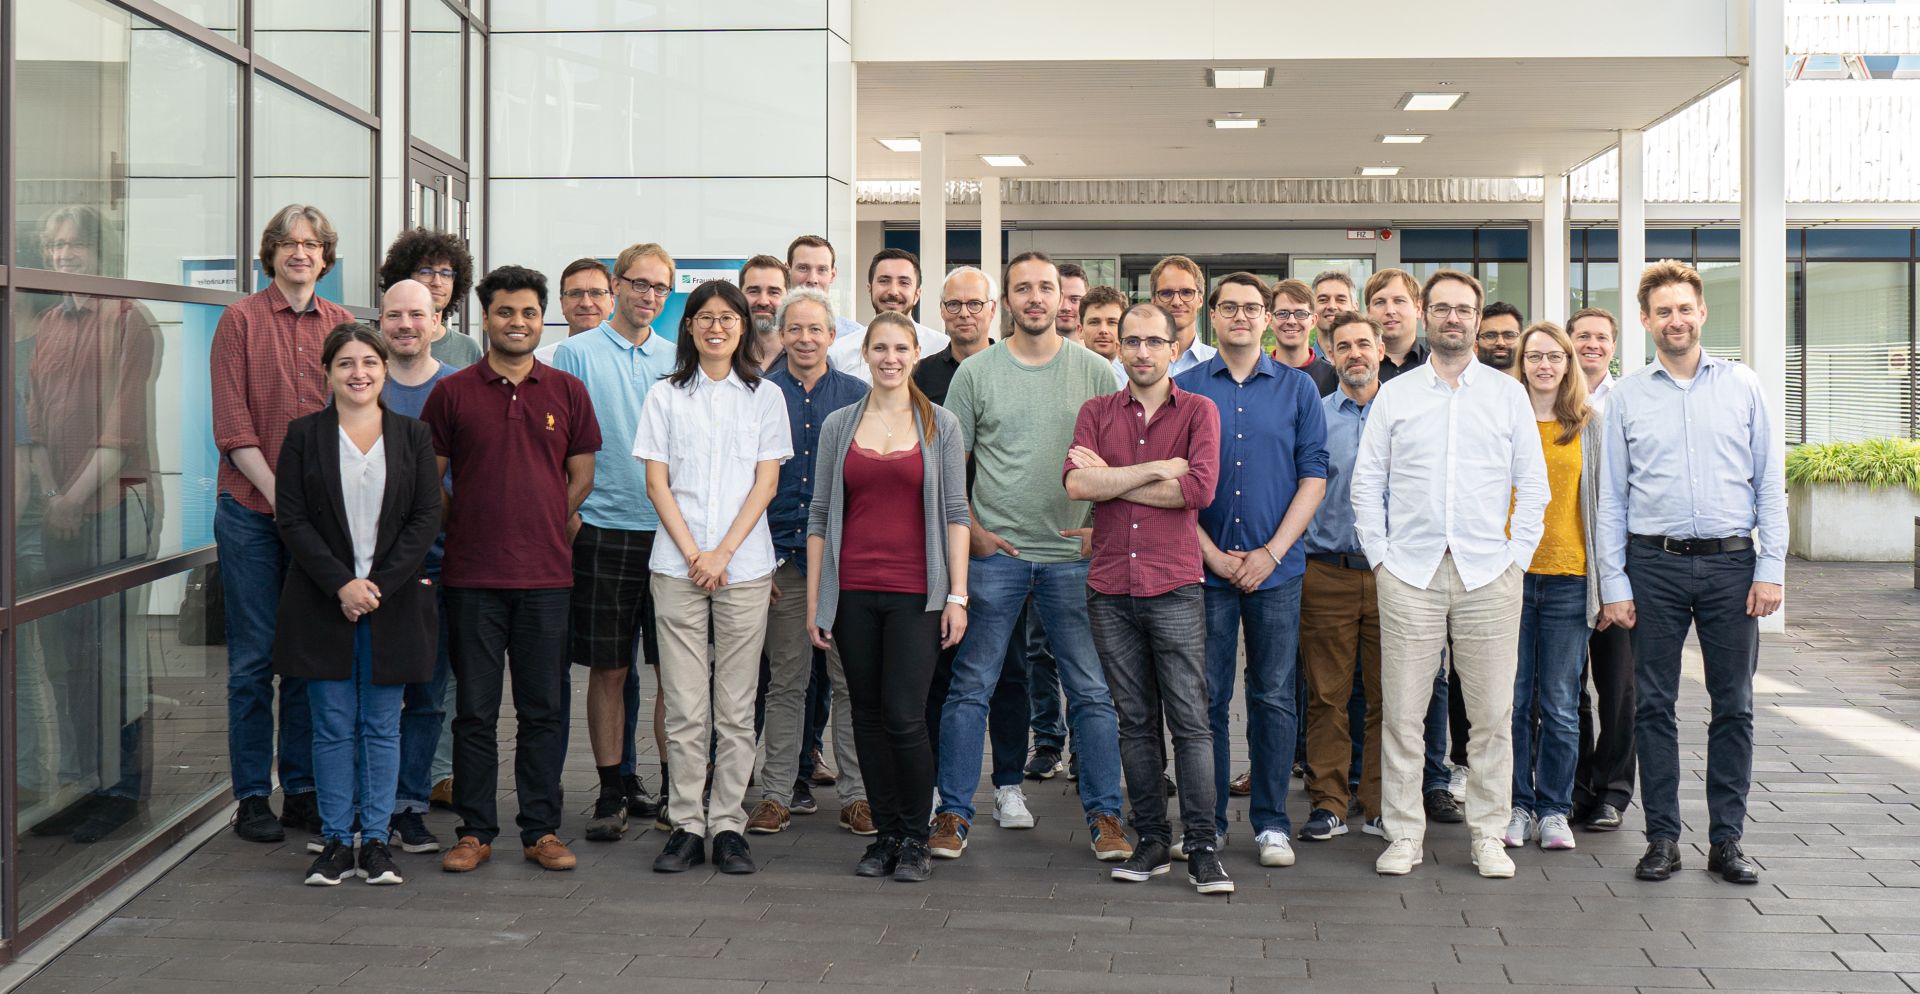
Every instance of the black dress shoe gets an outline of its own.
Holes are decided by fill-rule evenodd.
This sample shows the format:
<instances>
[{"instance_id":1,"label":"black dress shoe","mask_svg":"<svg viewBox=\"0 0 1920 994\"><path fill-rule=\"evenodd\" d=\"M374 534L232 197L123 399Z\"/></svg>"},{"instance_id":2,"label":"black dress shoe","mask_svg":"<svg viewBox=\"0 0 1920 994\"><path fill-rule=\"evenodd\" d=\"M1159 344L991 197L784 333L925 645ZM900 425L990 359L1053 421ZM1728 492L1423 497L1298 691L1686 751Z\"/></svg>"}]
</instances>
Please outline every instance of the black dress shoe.
<instances>
[{"instance_id":1,"label":"black dress shoe","mask_svg":"<svg viewBox=\"0 0 1920 994\"><path fill-rule=\"evenodd\" d=\"M1760 877L1760 869L1742 850L1738 841L1726 841L1714 845L1709 849L1708 871L1718 873L1726 882L1749 885L1758 884Z\"/></svg>"},{"instance_id":2,"label":"black dress shoe","mask_svg":"<svg viewBox=\"0 0 1920 994\"><path fill-rule=\"evenodd\" d=\"M1635 878L1645 881L1664 881L1670 878L1673 872L1681 868L1681 857L1677 843L1671 840L1657 839L1651 841L1645 853L1637 865L1635 871Z\"/></svg>"},{"instance_id":3,"label":"black dress shoe","mask_svg":"<svg viewBox=\"0 0 1920 994\"><path fill-rule=\"evenodd\" d=\"M1621 828L1623 815L1620 809L1610 804L1602 803L1593 808L1579 823L1585 830L1595 832L1611 832Z\"/></svg>"},{"instance_id":4,"label":"black dress shoe","mask_svg":"<svg viewBox=\"0 0 1920 994\"><path fill-rule=\"evenodd\" d=\"M715 835L713 842L714 865L723 874L752 874L758 870L752 859L749 848L743 836L739 832L725 831Z\"/></svg>"},{"instance_id":5,"label":"black dress shoe","mask_svg":"<svg viewBox=\"0 0 1920 994\"><path fill-rule=\"evenodd\" d=\"M1460 807L1446 788L1439 788L1425 792L1423 800L1425 812L1428 819L1435 822L1452 824L1464 822L1464 815Z\"/></svg>"},{"instance_id":6,"label":"black dress shoe","mask_svg":"<svg viewBox=\"0 0 1920 994\"><path fill-rule=\"evenodd\" d=\"M316 834L323 832L323 826L317 803L317 794L313 790L299 793L285 794L279 819L284 828Z\"/></svg>"},{"instance_id":7,"label":"black dress shoe","mask_svg":"<svg viewBox=\"0 0 1920 994\"><path fill-rule=\"evenodd\" d=\"M236 834L247 841L263 843L276 843L285 840L285 830L271 809L266 796L255 796L241 799L233 819L233 827Z\"/></svg>"},{"instance_id":8,"label":"black dress shoe","mask_svg":"<svg viewBox=\"0 0 1920 994\"><path fill-rule=\"evenodd\" d=\"M706 862L704 840L684 830L676 829L671 834L666 845L653 864L654 872L673 873L683 872Z\"/></svg>"}]
</instances>

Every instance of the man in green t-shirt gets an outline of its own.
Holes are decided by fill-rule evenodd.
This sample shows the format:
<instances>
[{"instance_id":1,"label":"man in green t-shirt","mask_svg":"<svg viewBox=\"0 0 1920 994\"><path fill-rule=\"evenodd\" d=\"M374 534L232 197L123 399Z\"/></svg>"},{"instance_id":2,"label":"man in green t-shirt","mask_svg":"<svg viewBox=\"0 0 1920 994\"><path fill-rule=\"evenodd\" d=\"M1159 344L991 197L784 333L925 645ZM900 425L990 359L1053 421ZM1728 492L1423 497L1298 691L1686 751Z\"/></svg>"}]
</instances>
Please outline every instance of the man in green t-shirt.
<instances>
[{"instance_id":1,"label":"man in green t-shirt","mask_svg":"<svg viewBox=\"0 0 1920 994\"><path fill-rule=\"evenodd\" d=\"M1116 714L1092 638L1086 608L1089 504L1067 498L1061 474L1079 409L1088 400L1115 390L1110 366L1098 355L1059 336L1054 328L1061 295L1058 267L1042 253L1030 252L1015 257L1007 268L1003 301L1016 329L1006 340L964 361L954 375L945 405L958 418L976 473L972 499L969 629L955 659L948 697L941 712L938 780L941 798L929 847L936 857L957 858L966 847L989 704L1015 624L1029 596L1046 619L1046 640L1058 666L1080 770L1079 789L1096 856L1106 861L1126 860L1132 852L1119 816L1122 804Z\"/></svg>"}]
</instances>

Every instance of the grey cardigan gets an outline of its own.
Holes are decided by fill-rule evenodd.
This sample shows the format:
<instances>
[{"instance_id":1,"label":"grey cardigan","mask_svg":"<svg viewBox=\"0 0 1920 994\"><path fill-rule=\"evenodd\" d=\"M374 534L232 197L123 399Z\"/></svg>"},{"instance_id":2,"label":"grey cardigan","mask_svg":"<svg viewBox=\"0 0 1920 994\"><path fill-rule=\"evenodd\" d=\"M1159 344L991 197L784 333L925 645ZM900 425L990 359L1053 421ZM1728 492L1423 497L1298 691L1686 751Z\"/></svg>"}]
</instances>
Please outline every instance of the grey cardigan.
<instances>
[{"instance_id":1,"label":"grey cardigan","mask_svg":"<svg viewBox=\"0 0 1920 994\"><path fill-rule=\"evenodd\" d=\"M1580 440L1582 455L1579 498L1581 507L1587 569L1586 578L1586 612L1587 626L1591 629L1596 623L1601 607L1596 536L1600 469L1604 434L1596 423L1598 416L1597 410L1581 431Z\"/></svg>"},{"instance_id":2,"label":"grey cardigan","mask_svg":"<svg viewBox=\"0 0 1920 994\"><path fill-rule=\"evenodd\" d=\"M958 419L942 407L933 406L935 432L933 444L921 446L923 465L923 504L927 574L927 611L943 610L949 590L947 525L971 523L966 498L964 451ZM821 629L831 629L836 616L839 591L838 567L844 531L844 461L869 399L865 398L830 414L822 424L814 478L816 483L810 509L808 536L821 536L826 540L818 577L818 602L814 622ZM915 432L924 432L924 425L915 413Z\"/></svg>"}]
</instances>

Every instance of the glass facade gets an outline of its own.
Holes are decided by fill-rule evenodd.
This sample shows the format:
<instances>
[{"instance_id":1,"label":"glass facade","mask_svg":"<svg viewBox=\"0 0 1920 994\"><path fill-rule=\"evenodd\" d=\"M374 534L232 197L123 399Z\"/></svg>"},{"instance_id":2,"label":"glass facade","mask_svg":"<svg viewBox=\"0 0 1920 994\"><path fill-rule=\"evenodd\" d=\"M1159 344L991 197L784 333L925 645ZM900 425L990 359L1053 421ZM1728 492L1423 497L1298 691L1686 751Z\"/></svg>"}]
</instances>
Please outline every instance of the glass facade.
<instances>
[{"instance_id":1,"label":"glass facade","mask_svg":"<svg viewBox=\"0 0 1920 994\"><path fill-rule=\"evenodd\" d=\"M1525 228L1482 227L1478 228L1409 228L1400 232L1402 267L1423 282L1436 271L1448 269L1469 273L1481 282L1486 302L1504 302L1514 305L1524 315L1531 315L1528 232Z\"/></svg>"}]
</instances>

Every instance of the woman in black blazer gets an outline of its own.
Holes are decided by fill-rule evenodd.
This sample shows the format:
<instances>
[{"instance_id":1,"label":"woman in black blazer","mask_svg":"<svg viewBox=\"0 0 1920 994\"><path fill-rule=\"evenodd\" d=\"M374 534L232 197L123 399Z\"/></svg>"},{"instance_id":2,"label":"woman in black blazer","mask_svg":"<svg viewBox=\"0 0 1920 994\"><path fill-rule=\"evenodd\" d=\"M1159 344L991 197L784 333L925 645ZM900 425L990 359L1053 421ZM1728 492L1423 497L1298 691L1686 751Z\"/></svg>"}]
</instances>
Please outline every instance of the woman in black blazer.
<instances>
[{"instance_id":1,"label":"woman in black blazer","mask_svg":"<svg viewBox=\"0 0 1920 994\"><path fill-rule=\"evenodd\" d=\"M435 591L423 571L424 559L439 529L441 488L429 429L420 421L387 411L381 401L389 352L384 336L363 324L338 325L325 341L321 357L332 396L331 406L292 422L278 461L275 522L291 555L278 614L273 659L276 674L307 680L313 728L313 759L324 846L305 879L308 885L333 885L356 873L373 885L403 882L386 844L399 773L399 731L404 685L429 680L435 662L438 625ZM357 812L361 844L356 863L353 828Z\"/></svg>"}]
</instances>

